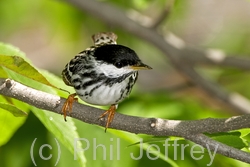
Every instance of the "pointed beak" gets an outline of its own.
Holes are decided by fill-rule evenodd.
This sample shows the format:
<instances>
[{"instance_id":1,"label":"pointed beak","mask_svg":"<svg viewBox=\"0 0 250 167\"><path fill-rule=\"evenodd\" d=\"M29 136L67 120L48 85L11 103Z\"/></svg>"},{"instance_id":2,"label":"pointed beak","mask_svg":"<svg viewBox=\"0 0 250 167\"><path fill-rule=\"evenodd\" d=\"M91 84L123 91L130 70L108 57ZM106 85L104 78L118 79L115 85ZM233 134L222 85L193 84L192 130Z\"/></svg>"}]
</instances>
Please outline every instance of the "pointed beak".
<instances>
[{"instance_id":1,"label":"pointed beak","mask_svg":"<svg viewBox=\"0 0 250 167\"><path fill-rule=\"evenodd\" d=\"M141 63L138 64L133 66L130 66L131 69L136 70L148 70L153 69L151 67L145 64Z\"/></svg>"}]
</instances>

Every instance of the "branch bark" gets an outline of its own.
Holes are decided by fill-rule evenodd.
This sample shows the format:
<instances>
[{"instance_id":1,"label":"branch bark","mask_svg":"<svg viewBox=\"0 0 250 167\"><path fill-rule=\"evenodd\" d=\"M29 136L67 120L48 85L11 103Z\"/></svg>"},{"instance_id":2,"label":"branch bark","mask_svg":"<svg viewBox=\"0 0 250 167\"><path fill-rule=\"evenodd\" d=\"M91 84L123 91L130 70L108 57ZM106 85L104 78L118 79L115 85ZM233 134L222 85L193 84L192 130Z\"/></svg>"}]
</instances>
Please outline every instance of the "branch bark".
<instances>
[{"instance_id":1,"label":"branch bark","mask_svg":"<svg viewBox=\"0 0 250 167\"><path fill-rule=\"evenodd\" d=\"M112 128L126 131L137 134L139 133L157 136L176 136L183 137L206 148L209 144L209 148L223 155L248 163L250 163L250 154L246 152L233 148L219 142L215 141L204 135L201 133L212 133L225 132L245 128L250 128L250 114L221 119L207 118L207 119L187 121L173 120L167 120L159 118L147 118L125 115L118 113L116 113L113 121L109 127ZM10 79L0 79L0 94L25 102L38 108L43 109L60 114L64 103L66 99L28 87ZM97 118L105 111L103 110L78 103L74 103L71 117L75 118L87 123L99 125L105 127L106 119L97 120Z\"/></svg>"}]
</instances>

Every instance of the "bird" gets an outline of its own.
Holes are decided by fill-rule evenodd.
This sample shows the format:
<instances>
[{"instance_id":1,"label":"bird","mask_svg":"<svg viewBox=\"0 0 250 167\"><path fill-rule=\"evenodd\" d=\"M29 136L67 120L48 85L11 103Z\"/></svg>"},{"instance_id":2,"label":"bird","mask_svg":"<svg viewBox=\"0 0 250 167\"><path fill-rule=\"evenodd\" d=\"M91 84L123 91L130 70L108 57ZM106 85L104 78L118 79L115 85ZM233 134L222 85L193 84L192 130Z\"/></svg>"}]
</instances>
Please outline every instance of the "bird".
<instances>
[{"instance_id":1,"label":"bird","mask_svg":"<svg viewBox=\"0 0 250 167\"><path fill-rule=\"evenodd\" d=\"M117 44L117 35L112 32L100 32L92 35L92 38L94 45L77 54L65 67L62 72L62 78L65 84L75 88L75 93L69 95L63 106L62 111L65 122L67 114L72 112L73 103L77 101L76 95L85 102L93 105L106 106L110 106L98 119L102 118L108 115L105 127L105 133L113 119L119 103L129 96L133 87L137 80L139 70L148 70L152 68L141 61L135 51L126 46Z\"/></svg>"}]
</instances>

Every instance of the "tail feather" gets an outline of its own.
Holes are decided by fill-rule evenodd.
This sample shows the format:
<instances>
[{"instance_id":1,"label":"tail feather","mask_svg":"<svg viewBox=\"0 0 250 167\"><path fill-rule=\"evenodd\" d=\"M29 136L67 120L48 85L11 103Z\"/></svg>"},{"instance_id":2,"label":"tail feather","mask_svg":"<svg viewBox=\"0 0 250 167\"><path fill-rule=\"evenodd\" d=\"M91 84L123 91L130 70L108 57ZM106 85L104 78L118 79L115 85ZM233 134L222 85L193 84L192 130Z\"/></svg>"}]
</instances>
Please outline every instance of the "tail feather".
<instances>
[{"instance_id":1,"label":"tail feather","mask_svg":"<svg viewBox=\"0 0 250 167\"><path fill-rule=\"evenodd\" d=\"M95 45L110 44L118 44L116 43L117 37L117 35L112 32L99 32L101 33L94 34L92 37L92 39Z\"/></svg>"}]
</instances>

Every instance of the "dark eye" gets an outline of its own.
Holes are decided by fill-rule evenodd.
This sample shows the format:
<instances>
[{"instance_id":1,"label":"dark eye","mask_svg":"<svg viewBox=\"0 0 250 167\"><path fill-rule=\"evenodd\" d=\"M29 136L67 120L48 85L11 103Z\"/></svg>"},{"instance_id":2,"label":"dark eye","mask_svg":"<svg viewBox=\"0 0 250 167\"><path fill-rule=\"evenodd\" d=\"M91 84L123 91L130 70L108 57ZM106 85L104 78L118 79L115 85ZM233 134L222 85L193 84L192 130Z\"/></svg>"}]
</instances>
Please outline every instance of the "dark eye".
<instances>
[{"instance_id":1,"label":"dark eye","mask_svg":"<svg viewBox=\"0 0 250 167\"><path fill-rule=\"evenodd\" d=\"M120 62L116 62L114 65L118 68L124 67L122 66L124 65Z\"/></svg>"}]
</instances>

